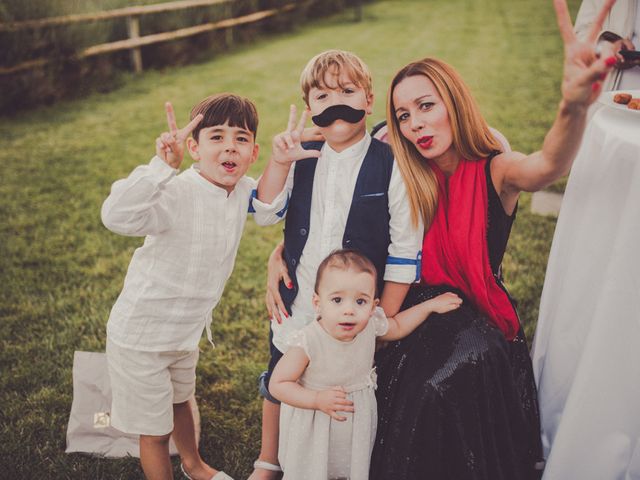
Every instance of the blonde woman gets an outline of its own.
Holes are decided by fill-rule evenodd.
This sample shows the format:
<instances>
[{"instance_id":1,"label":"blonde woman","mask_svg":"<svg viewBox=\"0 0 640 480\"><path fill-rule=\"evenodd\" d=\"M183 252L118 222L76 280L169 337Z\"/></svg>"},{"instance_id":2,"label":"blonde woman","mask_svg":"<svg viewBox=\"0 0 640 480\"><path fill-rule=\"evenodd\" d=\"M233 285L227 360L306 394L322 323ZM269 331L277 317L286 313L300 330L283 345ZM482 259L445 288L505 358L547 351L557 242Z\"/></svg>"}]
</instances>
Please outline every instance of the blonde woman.
<instances>
[{"instance_id":1,"label":"blonde woman","mask_svg":"<svg viewBox=\"0 0 640 480\"><path fill-rule=\"evenodd\" d=\"M554 123L546 137L541 151L528 155L515 152L500 152L500 145L487 126L465 84L452 67L431 57L409 64L397 73L389 89L387 116L389 139L407 187L414 225L423 220L426 232L423 245L421 284L411 289L402 308L406 308L450 290L465 298L461 309L431 316L408 337L385 348L377 355L379 426L371 466L371 479L516 480L540 477L542 465L536 393L527 345L515 308L503 284L500 267L521 191L537 191L569 172L585 127L587 110L601 92L601 82L617 61L613 55L597 55L594 45L604 19L613 2L608 0L596 19L586 42L575 39L565 0L554 1L565 50L565 60L561 103Z\"/></svg>"}]
</instances>

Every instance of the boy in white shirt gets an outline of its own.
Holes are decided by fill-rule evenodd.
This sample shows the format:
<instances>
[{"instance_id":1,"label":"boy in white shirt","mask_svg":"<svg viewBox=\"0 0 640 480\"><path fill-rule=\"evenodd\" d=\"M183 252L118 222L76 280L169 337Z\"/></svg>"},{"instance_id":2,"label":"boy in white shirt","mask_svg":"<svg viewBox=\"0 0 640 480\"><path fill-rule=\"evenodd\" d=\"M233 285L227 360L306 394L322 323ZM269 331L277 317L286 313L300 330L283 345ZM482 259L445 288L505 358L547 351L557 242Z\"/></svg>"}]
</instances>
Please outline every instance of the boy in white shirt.
<instances>
[{"instance_id":1,"label":"boy in white shirt","mask_svg":"<svg viewBox=\"0 0 640 480\"><path fill-rule=\"evenodd\" d=\"M123 235L146 236L143 246L134 251L121 293L112 309L107 326L107 355L113 395L111 417L112 425L121 431L140 435L140 461L146 477L152 480L173 478L168 446L172 434L181 457L183 473L196 480L227 480L231 477L210 467L201 458L196 444L193 417L187 401L194 393L199 340L205 327L211 342L211 313L221 296L225 283L230 276L256 182L244 174L258 156L259 147L255 142L258 118L254 104L245 98L230 94L219 94L204 99L192 109L190 124L178 130L171 103L166 105L169 130L156 139L156 155L149 164L137 167L127 178L116 181L102 208L102 221L109 230ZM185 142L190 154L196 163L189 169L177 175L184 156Z\"/></svg>"}]
</instances>

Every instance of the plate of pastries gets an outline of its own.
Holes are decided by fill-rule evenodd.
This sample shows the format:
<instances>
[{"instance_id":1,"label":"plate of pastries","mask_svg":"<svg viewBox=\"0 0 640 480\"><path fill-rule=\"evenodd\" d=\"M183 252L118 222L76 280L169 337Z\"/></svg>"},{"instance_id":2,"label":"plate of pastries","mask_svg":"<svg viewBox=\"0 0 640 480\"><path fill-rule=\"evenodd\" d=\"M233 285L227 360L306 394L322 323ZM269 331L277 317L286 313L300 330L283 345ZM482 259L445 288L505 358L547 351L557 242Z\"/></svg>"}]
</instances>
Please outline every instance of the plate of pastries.
<instances>
[{"instance_id":1,"label":"plate of pastries","mask_svg":"<svg viewBox=\"0 0 640 480\"><path fill-rule=\"evenodd\" d=\"M599 101L604 104L617 109L631 112L640 115L640 90L628 90L624 91L620 90L621 91L615 91L605 92L600 96Z\"/></svg>"}]
</instances>

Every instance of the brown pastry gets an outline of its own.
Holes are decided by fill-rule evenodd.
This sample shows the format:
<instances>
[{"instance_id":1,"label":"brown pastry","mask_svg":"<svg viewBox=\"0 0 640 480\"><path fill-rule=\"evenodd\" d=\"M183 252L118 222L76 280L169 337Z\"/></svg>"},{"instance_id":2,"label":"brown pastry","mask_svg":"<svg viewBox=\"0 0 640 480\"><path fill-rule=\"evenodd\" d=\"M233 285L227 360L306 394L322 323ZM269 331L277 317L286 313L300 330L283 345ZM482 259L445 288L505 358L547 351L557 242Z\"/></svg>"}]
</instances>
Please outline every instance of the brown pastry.
<instances>
[{"instance_id":1,"label":"brown pastry","mask_svg":"<svg viewBox=\"0 0 640 480\"><path fill-rule=\"evenodd\" d=\"M616 103L621 104L628 104L632 99L632 95L627 93L619 93L614 95L613 101Z\"/></svg>"},{"instance_id":2,"label":"brown pastry","mask_svg":"<svg viewBox=\"0 0 640 480\"><path fill-rule=\"evenodd\" d=\"M627 105L628 108L631 109L636 110L640 110L640 98L633 98Z\"/></svg>"}]
</instances>

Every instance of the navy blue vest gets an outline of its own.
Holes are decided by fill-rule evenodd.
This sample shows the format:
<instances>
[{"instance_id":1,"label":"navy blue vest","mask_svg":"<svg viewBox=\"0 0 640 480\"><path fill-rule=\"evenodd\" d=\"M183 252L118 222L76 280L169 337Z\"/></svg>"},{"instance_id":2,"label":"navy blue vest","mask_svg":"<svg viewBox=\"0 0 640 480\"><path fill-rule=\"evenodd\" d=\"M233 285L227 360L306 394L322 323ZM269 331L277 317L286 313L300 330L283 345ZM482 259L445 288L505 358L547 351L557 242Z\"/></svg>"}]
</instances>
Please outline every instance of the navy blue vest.
<instances>
[{"instance_id":1,"label":"navy blue vest","mask_svg":"<svg viewBox=\"0 0 640 480\"><path fill-rule=\"evenodd\" d=\"M390 242L389 224L390 218L388 192L393 166L393 155L388 145L373 138L363 161L358 176L342 242L343 248L351 248L359 250L373 262L377 270L377 280L378 294L382 292L384 271ZM294 173L294 182L286 218L284 232L284 251L283 256L293 283L293 288L288 290L282 281L279 292L290 315L291 306L298 292L296 269L309 234L311 202L314 177L317 159L313 158L296 162ZM320 150L324 142L311 142L303 144L304 148Z\"/></svg>"}]
</instances>

